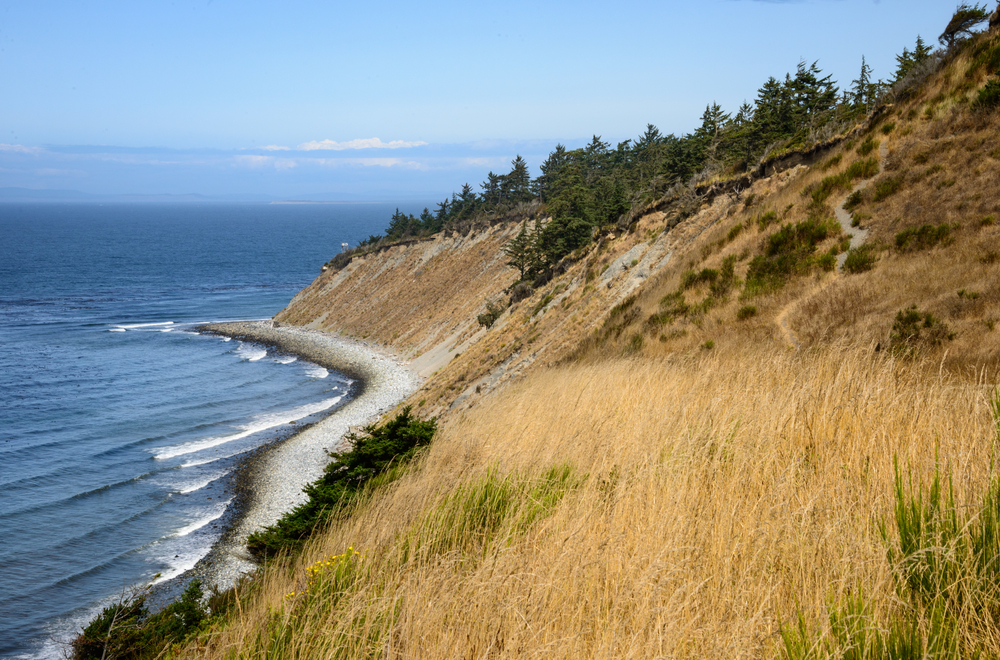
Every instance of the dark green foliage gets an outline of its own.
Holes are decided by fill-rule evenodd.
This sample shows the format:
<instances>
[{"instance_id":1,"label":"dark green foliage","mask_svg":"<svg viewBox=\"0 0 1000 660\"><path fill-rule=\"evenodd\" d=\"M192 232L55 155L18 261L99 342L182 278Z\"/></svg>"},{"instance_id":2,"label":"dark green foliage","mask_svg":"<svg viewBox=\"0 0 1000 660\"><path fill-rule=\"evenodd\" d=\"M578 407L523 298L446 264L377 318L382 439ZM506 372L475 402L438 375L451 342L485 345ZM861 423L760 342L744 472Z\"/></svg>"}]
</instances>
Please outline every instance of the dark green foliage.
<instances>
[{"instance_id":1,"label":"dark green foliage","mask_svg":"<svg viewBox=\"0 0 1000 660\"><path fill-rule=\"evenodd\" d=\"M830 270L830 257L836 262L835 258L828 254L817 257L813 256L818 244L824 240L839 233L839 226L834 219L820 220L815 216L794 225L787 224L767 238L764 254L756 256L751 262L748 271L744 295L753 296L779 288L793 275L807 272L817 266L825 270Z\"/></svg>"},{"instance_id":2,"label":"dark green foliage","mask_svg":"<svg viewBox=\"0 0 1000 660\"><path fill-rule=\"evenodd\" d=\"M843 203L843 208L848 211L852 211L863 203L864 199L864 193L860 189L851 193ZM852 226L858 226L852 224Z\"/></svg>"},{"instance_id":3,"label":"dark green foliage","mask_svg":"<svg viewBox=\"0 0 1000 660\"><path fill-rule=\"evenodd\" d=\"M992 480L978 507L957 507L950 480L946 485L937 469L928 491L913 483L911 479L905 484L897 464L895 480L895 529L898 535L898 544L889 542L889 559L899 570L902 583L913 599L928 607L941 606L950 616L956 616L970 606L983 617L983 623L995 627L1000 620L1000 525L1000 481ZM882 531L888 542L889 534Z\"/></svg>"},{"instance_id":4,"label":"dark green foliage","mask_svg":"<svg viewBox=\"0 0 1000 660\"><path fill-rule=\"evenodd\" d=\"M954 335L945 323L928 312L920 312L915 304L908 308L897 313L891 330L889 343L892 350L901 354L911 354L923 345L939 346L943 341L953 339Z\"/></svg>"},{"instance_id":5,"label":"dark green foliage","mask_svg":"<svg viewBox=\"0 0 1000 660\"><path fill-rule=\"evenodd\" d=\"M71 642L73 660L129 659L157 658L169 644L179 643L191 634L198 631L202 623L210 616L201 603L204 594L199 580L192 580L180 598L156 613L151 615L145 605L148 588L139 590L122 597L119 602L106 608L86 626L81 634Z\"/></svg>"},{"instance_id":6,"label":"dark green foliage","mask_svg":"<svg viewBox=\"0 0 1000 660\"><path fill-rule=\"evenodd\" d=\"M990 80L979 92L975 103L976 109L989 110L1000 106L1000 80Z\"/></svg>"},{"instance_id":7,"label":"dark green foliage","mask_svg":"<svg viewBox=\"0 0 1000 660\"><path fill-rule=\"evenodd\" d=\"M681 291L689 289L704 283L713 283L719 277L719 271L707 268L698 272L691 270L684 273L680 286Z\"/></svg>"},{"instance_id":8,"label":"dark green foliage","mask_svg":"<svg viewBox=\"0 0 1000 660\"><path fill-rule=\"evenodd\" d=\"M986 73L992 75L1000 74L1000 39L993 38L988 40L981 41L970 54L971 63L967 75L971 77L975 75L981 70L985 70Z\"/></svg>"},{"instance_id":9,"label":"dark green foliage","mask_svg":"<svg viewBox=\"0 0 1000 660\"><path fill-rule=\"evenodd\" d=\"M770 225L778 222L778 218L777 214L774 210L770 210L758 215L755 219L755 221L758 226L759 230L763 230Z\"/></svg>"},{"instance_id":10,"label":"dark green foliage","mask_svg":"<svg viewBox=\"0 0 1000 660\"><path fill-rule=\"evenodd\" d=\"M489 329L502 314L505 310L505 308L497 303L492 301L488 302L486 312L477 316L477 320L480 326Z\"/></svg>"},{"instance_id":11,"label":"dark green foliage","mask_svg":"<svg viewBox=\"0 0 1000 660\"><path fill-rule=\"evenodd\" d=\"M856 248L849 249L842 268L847 272L855 274L865 272L872 269L878 257L877 250L875 246L869 244L860 246Z\"/></svg>"},{"instance_id":12,"label":"dark green foliage","mask_svg":"<svg viewBox=\"0 0 1000 660\"><path fill-rule=\"evenodd\" d=\"M989 12L985 5L971 5L963 1L956 10L952 18L939 38L939 42L949 48L962 38L971 36L973 29L984 22L989 18Z\"/></svg>"},{"instance_id":13,"label":"dark green foliage","mask_svg":"<svg viewBox=\"0 0 1000 660\"><path fill-rule=\"evenodd\" d=\"M892 80L893 84L899 83L908 77L915 68L930 58L933 49L925 43L922 38L918 35L914 51L911 52L905 47L902 54L896 56L897 69Z\"/></svg>"},{"instance_id":14,"label":"dark green foliage","mask_svg":"<svg viewBox=\"0 0 1000 660\"><path fill-rule=\"evenodd\" d=\"M736 239L740 234L744 228L743 223L738 223L732 227L728 233L726 239L728 243Z\"/></svg>"},{"instance_id":15,"label":"dark green foliage","mask_svg":"<svg viewBox=\"0 0 1000 660\"><path fill-rule=\"evenodd\" d=\"M738 320L746 320L753 317L757 314L757 310L756 306L752 305L743 305L737 312L736 316Z\"/></svg>"},{"instance_id":16,"label":"dark green foliage","mask_svg":"<svg viewBox=\"0 0 1000 660\"><path fill-rule=\"evenodd\" d=\"M910 228L896 234L895 241L896 248L902 251L912 251L928 249L943 243L947 243L952 233L952 227L946 223L935 226L928 224L917 227Z\"/></svg>"},{"instance_id":17,"label":"dark green foliage","mask_svg":"<svg viewBox=\"0 0 1000 660\"><path fill-rule=\"evenodd\" d=\"M552 218L532 237L533 258L512 260L524 280L538 281L561 260L588 245L596 234L610 231L648 205L690 187L692 176L711 166L728 175L754 170L763 156L812 146L828 126L838 127L844 120L853 120L857 112L856 102L840 97L836 84L813 63L801 61L794 72L781 79L771 77L758 90L754 102L744 102L735 114L724 111L718 103L708 103L697 127L686 135L663 134L651 123L639 137L621 142L614 147L597 136L584 148L569 150L559 143L540 165L541 174L532 181L523 158L515 157L509 174L489 173L478 195L468 184L438 205L436 212L424 211L419 218L396 212L385 235L388 240L428 235L449 227L466 230L476 218L492 219L507 217ZM871 105L877 85L863 94L864 103ZM519 207L532 199L541 206ZM752 194L746 201L747 207L754 201Z\"/></svg>"},{"instance_id":18,"label":"dark green foliage","mask_svg":"<svg viewBox=\"0 0 1000 660\"><path fill-rule=\"evenodd\" d=\"M866 156L879 147L879 141L869 136L857 149L856 152L859 156Z\"/></svg>"},{"instance_id":19,"label":"dark green foliage","mask_svg":"<svg viewBox=\"0 0 1000 660\"><path fill-rule=\"evenodd\" d=\"M897 192L902 187L903 179L903 175L898 175L894 177L887 177L877 182L874 187L872 201L876 203L880 202Z\"/></svg>"},{"instance_id":20,"label":"dark green foliage","mask_svg":"<svg viewBox=\"0 0 1000 660\"><path fill-rule=\"evenodd\" d=\"M345 438L349 445L347 451L330 453L334 460L326 466L324 476L304 488L309 500L287 513L275 524L250 536L247 547L255 557L266 558L284 550L294 550L300 547L316 527L354 505L367 488L388 483L400 476L405 467L423 447L429 445L436 429L436 419L422 421L411 414L411 407L406 405L396 417L380 427L370 425L364 428L362 436L352 433Z\"/></svg>"},{"instance_id":21,"label":"dark green foliage","mask_svg":"<svg viewBox=\"0 0 1000 660\"><path fill-rule=\"evenodd\" d=\"M812 184L803 190L803 195L810 194L814 204L821 204L827 200L834 191L849 189L853 180L870 178L878 173L879 168L877 159L873 157L856 161L849 166L844 172L826 177L816 184Z\"/></svg>"}]
</instances>

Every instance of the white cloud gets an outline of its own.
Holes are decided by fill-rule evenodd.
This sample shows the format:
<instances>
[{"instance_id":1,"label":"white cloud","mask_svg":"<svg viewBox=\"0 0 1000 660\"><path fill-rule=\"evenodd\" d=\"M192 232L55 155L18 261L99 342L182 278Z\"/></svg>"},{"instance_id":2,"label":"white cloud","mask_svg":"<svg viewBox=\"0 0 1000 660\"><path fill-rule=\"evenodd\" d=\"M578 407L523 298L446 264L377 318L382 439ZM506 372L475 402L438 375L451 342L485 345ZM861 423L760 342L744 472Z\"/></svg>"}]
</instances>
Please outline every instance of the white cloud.
<instances>
[{"instance_id":1,"label":"white cloud","mask_svg":"<svg viewBox=\"0 0 1000 660\"><path fill-rule=\"evenodd\" d=\"M311 141L298 145L297 149L305 151L322 150L334 150L385 149L411 148L428 144L422 141L409 142L398 140L385 143L376 137L365 139L357 139L344 142L338 142L327 139L319 141Z\"/></svg>"},{"instance_id":2,"label":"white cloud","mask_svg":"<svg viewBox=\"0 0 1000 660\"><path fill-rule=\"evenodd\" d=\"M25 153L36 154L44 151L41 147L30 147L14 144L0 144L0 151L6 152Z\"/></svg>"},{"instance_id":3,"label":"white cloud","mask_svg":"<svg viewBox=\"0 0 1000 660\"><path fill-rule=\"evenodd\" d=\"M428 169L427 164L416 161L409 161L396 158L314 158L304 161L321 165L337 167L344 166L383 167L387 168L392 167L407 169L422 170Z\"/></svg>"},{"instance_id":4,"label":"white cloud","mask_svg":"<svg viewBox=\"0 0 1000 660\"><path fill-rule=\"evenodd\" d=\"M289 147L277 145L268 145L259 148L267 151L288 151L292 149Z\"/></svg>"},{"instance_id":5,"label":"white cloud","mask_svg":"<svg viewBox=\"0 0 1000 660\"><path fill-rule=\"evenodd\" d=\"M253 155L238 155L233 158L240 165L257 168L257 167L262 167L274 159L269 156Z\"/></svg>"},{"instance_id":6,"label":"white cloud","mask_svg":"<svg viewBox=\"0 0 1000 660\"><path fill-rule=\"evenodd\" d=\"M287 158L276 158L271 156L255 155L237 155L233 157L237 164L243 166L255 169L271 165L278 170L288 170L295 167L299 164L295 159Z\"/></svg>"}]
</instances>

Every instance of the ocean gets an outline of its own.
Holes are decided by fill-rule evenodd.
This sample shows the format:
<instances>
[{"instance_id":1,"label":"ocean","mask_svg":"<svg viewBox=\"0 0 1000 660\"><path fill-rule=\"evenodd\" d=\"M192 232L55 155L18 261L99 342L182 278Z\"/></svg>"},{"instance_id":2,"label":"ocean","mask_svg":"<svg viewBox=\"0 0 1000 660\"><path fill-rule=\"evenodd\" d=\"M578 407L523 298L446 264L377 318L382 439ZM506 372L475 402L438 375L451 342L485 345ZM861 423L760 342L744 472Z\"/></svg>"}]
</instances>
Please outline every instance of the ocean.
<instances>
[{"instance_id":1,"label":"ocean","mask_svg":"<svg viewBox=\"0 0 1000 660\"><path fill-rule=\"evenodd\" d=\"M387 226L394 204L40 204L0 204L0 428L0 657L63 657L67 638L130 585L169 579L194 566L221 534L220 518L233 501L227 478L243 454L286 433L290 421L309 422L345 400L350 380L321 367L263 347L194 332L193 327L206 322L271 317L315 277L344 241L352 245Z\"/></svg>"}]
</instances>

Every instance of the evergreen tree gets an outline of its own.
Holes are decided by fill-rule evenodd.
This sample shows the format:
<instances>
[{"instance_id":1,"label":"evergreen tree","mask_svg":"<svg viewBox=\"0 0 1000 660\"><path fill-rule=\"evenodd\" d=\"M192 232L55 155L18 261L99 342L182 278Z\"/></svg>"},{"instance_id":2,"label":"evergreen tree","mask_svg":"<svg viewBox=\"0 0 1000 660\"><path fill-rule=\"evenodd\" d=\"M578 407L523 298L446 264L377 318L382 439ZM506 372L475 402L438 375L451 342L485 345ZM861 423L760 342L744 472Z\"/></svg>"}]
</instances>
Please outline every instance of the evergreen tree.
<instances>
[{"instance_id":1,"label":"evergreen tree","mask_svg":"<svg viewBox=\"0 0 1000 660\"><path fill-rule=\"evenodd\" d=\"M565 146L559 143L540 166L541 174L533 184L533 193L544 201L548 199L553 184L557 179L562 168L568 161L567 153Z\"/></svg>"},{"instance_id":2,"label":"evergreen tree","mask_svg":"<svg viewBox=\"0 0 1000 660\"><path fill-rule=\"evenodd\" d=\"M534 242L527 229L527 221L524 221L517 236L504 245L502 250L509 259L507 264L519 270L521 280L525 279L526 274L531 270L536 261Z\"/></svg>"},{"instance_id":3,"label":"evergreen tree","mask_svg":"<svg viewBox=\"0 0 1000 660\"><path fill-rule=\"evenodd\" d=\"M531 178L526 161L518 154L511 162L512 167L511 172L504 177L502 188L505 188L506 193L505 197L511 202L515 203L525 201L530 201L534 196L531 190Z\"/></svg>"},{"instance_id":4,"label":"evergreen tree","mask_svg":"<svg viewBox=\"0 0 1000 660\"><path fill-rule=\"evenodd\" d=\"M876 91L876 87L871 78L872 69L867 64L864 55L862 57L862 64L858 79L854 80L851 87L853 106L856 110L863 110L866 114L868 113Z\"/></svg>"},{"instance_id":5,"label":"evergreen tree","mask_svg":"<svg viewBox=\"0 0 1000 660\"><path fill-rule=\"evenodd\" d=\"M990 15L985 5L971 5L963 1L957 8L955 13L943 32L939 37L939 43L950 49L960 40L972 35L974 27L988 20Z\"/></svg>"}]
</instances>

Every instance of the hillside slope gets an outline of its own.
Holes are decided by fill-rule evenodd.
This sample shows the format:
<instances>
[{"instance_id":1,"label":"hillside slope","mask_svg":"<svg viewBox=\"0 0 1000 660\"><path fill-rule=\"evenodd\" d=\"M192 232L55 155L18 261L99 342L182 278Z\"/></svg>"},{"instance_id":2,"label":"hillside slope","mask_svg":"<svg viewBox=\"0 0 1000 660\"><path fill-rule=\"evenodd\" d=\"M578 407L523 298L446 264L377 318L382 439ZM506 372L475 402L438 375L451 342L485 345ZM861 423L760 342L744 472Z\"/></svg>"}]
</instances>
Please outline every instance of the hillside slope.
<instances>
[{"instance_id":1,"label":"hillside slope","mask_svg":"<svg viewBox=\"0 0 1000 660\"><path fill-rule=\"evenodd\" d=\"M441 415L441 431L419 463L354 514L313 538L301 556L270 567L241 601L240 614L185 649L195 657L615 657L959 657L1000 655L1000 482L995 468L1000 437L1000 221L1000 113L975 107L979 91L1000 72L1000 33L973 39L920 87L830 147L819 159L758 180L739 194L719 194L693 210L664 204L563 262L552 279L504 311L488 330L475 320L517 277L500 250L518 227L499 225L471 236L444 236L368 256L317 279L276 320L370 337L408 356L430 377L410 401L421 416Z\"/></svg>"}]
</instances>

